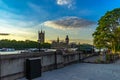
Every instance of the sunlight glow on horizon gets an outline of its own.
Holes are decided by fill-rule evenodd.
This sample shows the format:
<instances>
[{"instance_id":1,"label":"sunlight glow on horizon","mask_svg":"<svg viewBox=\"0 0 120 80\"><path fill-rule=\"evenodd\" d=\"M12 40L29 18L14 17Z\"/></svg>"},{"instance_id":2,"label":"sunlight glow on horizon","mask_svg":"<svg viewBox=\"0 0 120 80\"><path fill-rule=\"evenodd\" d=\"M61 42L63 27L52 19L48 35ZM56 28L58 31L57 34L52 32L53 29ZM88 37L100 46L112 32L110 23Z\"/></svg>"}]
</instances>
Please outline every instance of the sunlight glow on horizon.
<instances>
[{"instance_id":1,"label":"sunlight glow on horizon","mask_svg":"<svg viewBox=\"0 0 120 80\"><path fill-rule=\"evenodd\" d=\"M64 39L67 34L70 38L72 43L73 42L88 43L92 44L93 43L92 34L95 30L97 26L97 22L100 18L102 16L108 11L120 7L120 0L112 1L114 0L107 1L103 0L99 1L100 0L93 0L91 3L91 0L67 0L17 0L19 1L11 0L0 0L0 33L8 33L11 35L5 36L0 36L0 40L3 39L7 39L14 40L12 39L19 40L30 40L37 41L38 37L38 30L41 30L41 24L45 24L43 26L43 30L45 30L45 40L50 43L52 40L56 40L58 36L59 36L61 40L65 40ZM90 25L93 24L95 25Z\"/></svg>"}]
</instances>

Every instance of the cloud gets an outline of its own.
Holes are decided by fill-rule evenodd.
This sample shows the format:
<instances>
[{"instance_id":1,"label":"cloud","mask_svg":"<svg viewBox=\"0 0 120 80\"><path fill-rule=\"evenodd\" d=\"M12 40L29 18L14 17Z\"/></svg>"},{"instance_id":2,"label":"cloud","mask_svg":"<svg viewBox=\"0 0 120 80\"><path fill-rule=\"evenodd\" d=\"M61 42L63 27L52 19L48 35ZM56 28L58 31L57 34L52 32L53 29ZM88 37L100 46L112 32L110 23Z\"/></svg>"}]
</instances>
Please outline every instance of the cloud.
<instances>
[{"instance_id":1,"label":"cloud","mask_svg":"<svg viewBox=\"0 0 120 80\"><path fill-rule=\"evenodd\" d=\"M67 29L80 28L86 28L96 24L95 22L84 19L76 17L66 17L58 20L50 21L48 21L44 22L44 24L45 26L54 28L59 29Z\"/></svg>"},{"instance_id":2,"label":"cloud","mask_svg":"<svg viewBox=\"0 0 120 80\"><path fill-rule=\"evenodd\" d=\"M37 38L36 30L34 28L28 27L32 25L32 23L31 22L27 22L26 20L26 22L14 20L10 19L12 20L9 20L5 19L7 20L0 19L0 35L4 35L5 36L0 36L0 39L9 39L24 40L29 39L34 40L38 39ZM9 34L9 36L6 35Z\"/></svg>"},{"instance_id":3,"label":"cloud","mask_svg":"<svg viewBox=\"0 0 120 80\"><path fill-rule=\"evenodd\" d=\"M19 19L23 19L24 17L25 16L15 14L11 12L3 10L0 10L0 18L7 19L16 19L14 18Z\"/></svg>"},{"instance_id":4,"label":"cloud","mask_svg":"<svg viewBox=\"0 0 120 80\"><path fill-rule=\"evenodd\" d=\"M29 2L28 5L32 10L36 12L37 16L38 17L42 18L43 19L48 19L46 18L50 15L49 14L44 8L40 6ZM42 15L42 16L40 15L41 13ZM39 16L38 15L39 13ZM43 14L44 14L45 15L43 15Z\"/></svg>"},{"instance_id":5,"label":"cloud","mask_svg":"<svg viewBox=\"0 0 120 80\"><path fill-rule=\"evenodd\" d=\"M74 42L82 44L89 43L89 44L93 44L93 40L91 39L70 39L71 42Z\"/></svg>"},{"instance_id":6,"label":"cloud","mask_svg":"<svg viewBox=\"0 0 120 80\"><path fill-rule=\"evenodd\" d=\"M11 18L23 18L23 16L15 14L14 12L17 12L19 10L12 8L6 4L3 0L0 0L0 9L1 7L0 12L0 19L3 19L1 18L5 19L8 18L6 19Z\"/></svg>"},{"instance_id":7,"label":"cloud","mask_svg":"<svg viewBox=\"0 0 120 80\"><path fill-rule=\"evenodd\" d=\"M68 8L72 8L74 3L73 0L57 0L57 4L61 6L67 6Z\"/></svg>"},{"instance_id":8,"label":"cloud","mask_svg":"<svg viewBox=\"0 0 120 80\"><path fill-rule=\"evenodd\" d=\"M6 3L5 4L3 0L0 0L0 8L3 8L10 11L16 11L12 8L10 8Z\"/></svg>"}]
</instances>

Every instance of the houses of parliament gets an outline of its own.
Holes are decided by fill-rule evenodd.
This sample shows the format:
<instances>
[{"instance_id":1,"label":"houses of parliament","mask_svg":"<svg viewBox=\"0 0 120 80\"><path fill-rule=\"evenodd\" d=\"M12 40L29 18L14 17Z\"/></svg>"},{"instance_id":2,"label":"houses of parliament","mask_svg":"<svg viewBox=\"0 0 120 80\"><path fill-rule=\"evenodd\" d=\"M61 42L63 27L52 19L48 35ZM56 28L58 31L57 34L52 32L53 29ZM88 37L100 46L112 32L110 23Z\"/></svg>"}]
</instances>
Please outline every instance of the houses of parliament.
<instances>
[{"instance_id":1,"label":"houses of parliament","mask_svg":"<svg viewBox=\"0 0 120 80\"><path fill-rule=\"evenodd\" d=\"M57 49L60 48L68 48L69 46L69 38L67 34L66 37L64 41L60 41L58 36L57 40L52 41L51 46L51 48ZM38 31L38 42L42 44L43 43L45 43L45 31L41 30L42 31Z\"/></svg>"},{"instance_id":2,"label":"houses of parliament","mask_svg":"<svg viewBox=\"0 0 120 80\"><path fill-rule=\"evenodd\" d=\"M41 31L43 30L39 31L38 32L38 42L42 44L43 43L45 43L45 31Z\"/></svg>"}]
</instances>

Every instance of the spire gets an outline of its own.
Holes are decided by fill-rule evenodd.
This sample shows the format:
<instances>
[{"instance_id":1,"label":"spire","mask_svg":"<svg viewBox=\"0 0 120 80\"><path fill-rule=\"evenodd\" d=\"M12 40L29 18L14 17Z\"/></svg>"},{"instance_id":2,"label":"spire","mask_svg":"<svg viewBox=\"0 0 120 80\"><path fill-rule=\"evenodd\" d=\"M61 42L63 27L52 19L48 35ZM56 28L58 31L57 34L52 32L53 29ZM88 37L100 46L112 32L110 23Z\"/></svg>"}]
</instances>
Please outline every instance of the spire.
<instances>
[{"instance_id":1,"label":"spire","mask_svg":"<svg viewBox=\"0 0 120 80\"><path fill-rule=\"evenodd\" d=\"M42 25L40 25L41 29L41 30L38 31L38 40L40 43L44 43L45 41L45 31L42 30Z\"/></svg>"},{"instance_id":2,"label":"spire","mask_svg":"<svg viewBox=\"0 0 120 80\"><path fill-rule=\"evenodd\" d=\"M57 43L59 43L59 36L57 39Z\"/></svg>"},{"instance_id":3,"label":"spire","mask_svg":"<svg viewBox=\"0 0 120 80\"><path fill-rule=\"evenodd\" d=\"M66 36L66 40L65 38L66 44L69 44L69 38L67 34Z\"/></svg>"}]
</instances>

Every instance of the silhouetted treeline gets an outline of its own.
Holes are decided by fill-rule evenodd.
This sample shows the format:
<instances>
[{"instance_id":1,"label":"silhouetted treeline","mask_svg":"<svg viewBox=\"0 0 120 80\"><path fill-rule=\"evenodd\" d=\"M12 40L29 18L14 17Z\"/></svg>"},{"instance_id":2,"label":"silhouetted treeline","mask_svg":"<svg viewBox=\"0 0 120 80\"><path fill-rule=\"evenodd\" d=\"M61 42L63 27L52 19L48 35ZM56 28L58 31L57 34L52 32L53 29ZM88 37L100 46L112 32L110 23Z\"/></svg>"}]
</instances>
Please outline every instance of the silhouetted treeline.
<instances>
[{"instance_id":1,"label":"silhouetted treeline","mask_svg":"<svg viewBox=\"0 0 120 80\"><path fill-rule=\"evenodd\" d=\"M94 46L89 44L82 44L78 45L77 49L78 47L77 51L89 52L90 53L94 51Z\"/></svg>"},{"instance_id":2,"label":"silhouetted treeline","mask_svg":"<svg viewBox=\"0 0 120 80\"><path fill-rule=\"evenodd\" d=\"M13 48L17 50L25 49L30 48L38 48L39 45L38 42L28 40L24 41L8 40L6 39L2 40L0 40L0 48ZM44 43L39 46L42 48L50 48L51 46L52 45L48 43Z\"/></svg>"}]
</instances>

